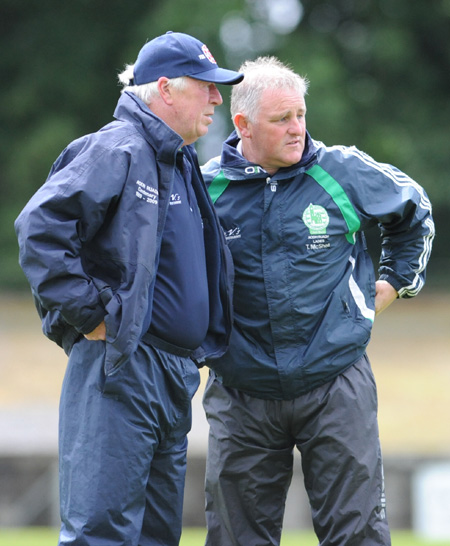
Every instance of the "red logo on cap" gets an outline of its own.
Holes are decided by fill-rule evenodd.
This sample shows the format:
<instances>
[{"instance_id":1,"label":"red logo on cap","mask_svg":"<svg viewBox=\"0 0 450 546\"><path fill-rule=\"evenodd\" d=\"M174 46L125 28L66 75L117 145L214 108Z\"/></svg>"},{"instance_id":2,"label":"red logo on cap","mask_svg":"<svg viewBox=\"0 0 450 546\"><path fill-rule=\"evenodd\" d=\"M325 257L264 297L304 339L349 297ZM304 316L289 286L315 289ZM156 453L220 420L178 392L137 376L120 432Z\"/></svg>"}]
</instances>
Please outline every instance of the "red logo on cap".
<instances>
[{"instance_id":1,"label":"red logo on cap","mask_svg":"<svg viewBox=\"0 0 450 546\"><path fill-rule=\"evenodd\" d=\"M202 45L202 50L205 55L210 62L214 64L217 64L214 58L206 45Z\"/></svg>"}]
</instances>

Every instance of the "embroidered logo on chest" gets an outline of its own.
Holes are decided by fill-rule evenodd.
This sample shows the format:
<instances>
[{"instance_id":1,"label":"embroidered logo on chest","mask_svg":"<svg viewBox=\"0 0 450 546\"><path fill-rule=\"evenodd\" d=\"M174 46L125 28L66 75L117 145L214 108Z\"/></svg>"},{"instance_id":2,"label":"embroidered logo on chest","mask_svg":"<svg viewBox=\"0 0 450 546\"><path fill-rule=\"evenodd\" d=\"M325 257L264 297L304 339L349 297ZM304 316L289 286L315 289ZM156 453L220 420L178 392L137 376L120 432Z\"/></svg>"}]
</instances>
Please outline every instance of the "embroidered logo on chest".
<instances>
[{"instance_id":1,"label":"embroidered logo on chest","mask_svg":"<svg viewBox=\"0 0 450 546\"><path fill-rule=\"evenodd\" d=\"M178 193L173 193L172 195L171 193L169 204L171 206L176 205L180 205L182 204L181 197Z\"/></svg>"},{"instance_id":2,"label":"embroidered logo on chest","mask_svg":"<svg viewBox=\"0 0 450 546\"><path fill-rule=\"evenodd\" d=\"M329 223L329 217L326 209L319 205L310 204L303 213L302 218L303 221L308 228L311 235L320 234L326 234L326 229Z\"/></svg>"},{"instance_id":3,"label":"embroidered logo on chest","mask_svg":"<svg viewBox=\"0 0 450 546\"><path fill-rule=\"evenodd\" d=\"M328 235L325 233L330 221L328 213L325 208L319 205L310 204L303 213L302 218L303 221L309 230L310 234L308 238L309 242L305 244L308 251L312 251L325 249L329 249L331 246Z\"/></svg>"},{"instance_id":4,"label":"embroidered logo on chest","mask_svg":"<svg viewBox=\"0 0 450 546\"><path fill-rule=\"evenodd\" d=\"M225 231L224 230L225 237L227 241L241 238L241 229L237 226L233 228Z\"/></svg>"}]
</instances>

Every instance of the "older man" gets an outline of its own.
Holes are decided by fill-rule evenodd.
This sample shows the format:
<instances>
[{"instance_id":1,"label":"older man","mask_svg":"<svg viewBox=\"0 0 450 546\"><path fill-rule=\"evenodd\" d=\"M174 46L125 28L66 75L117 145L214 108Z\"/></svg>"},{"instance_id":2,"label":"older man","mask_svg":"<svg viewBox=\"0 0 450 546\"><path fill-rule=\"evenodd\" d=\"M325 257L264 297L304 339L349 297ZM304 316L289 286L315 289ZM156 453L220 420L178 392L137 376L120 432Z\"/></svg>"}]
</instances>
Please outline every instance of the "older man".
<instances>
[{"instance_id":1,"label":"older man","mask_svg":"<svg viewBox=\"0 0 450 546\"><path fill-rule=\"evenodd\" d=\"M219 356L227 349L230 328L230 278L226 245L201 176L192 143L207 133L215 108L223 102L216 84L235 84L242 80L242 74L219 68L205 44L183 33L167 33L148 42L141 50L135 63L119 77L125 87L115 112L116 121L71 143L54 164L48 179L27 204L16 223L20 247L20 261L32 287L46 335L70 354L60 403L60 483L62 523L59 544L82 546L124 546L177 545L180 537L187 446L186 437L191 425L191 399L200 382L195 360Z\"/></svg>"},{"instance_id":2,"label":"older man","mask_svg":"<svg viewBox=\"0 0 450 546\"><path fill-rule=\"evenodd\" d=\"M210 161L202 170L229 244L235 264L234 325L229 352L211 364L212 371L203 400L210 426L206 486L207 500L208 546L251 545L279 545L286 497L292 475L294 446L300 451L315 531L322 546L386 546L391 543L385 508L382 461L378 434L376 386L366 352L375 316L398 298L414 297L423 285L434 232L430 203L423 189L397 168L379 163L357 149L341 146L328 147L308 136L305 119L307 82L275 58L259 58L240 67L246 79L232 90L231 111L236 130L225 142L221 156ZM383 248L377 281L362 231L378 224L381 228Z\"/></svg>"}]
</instances>

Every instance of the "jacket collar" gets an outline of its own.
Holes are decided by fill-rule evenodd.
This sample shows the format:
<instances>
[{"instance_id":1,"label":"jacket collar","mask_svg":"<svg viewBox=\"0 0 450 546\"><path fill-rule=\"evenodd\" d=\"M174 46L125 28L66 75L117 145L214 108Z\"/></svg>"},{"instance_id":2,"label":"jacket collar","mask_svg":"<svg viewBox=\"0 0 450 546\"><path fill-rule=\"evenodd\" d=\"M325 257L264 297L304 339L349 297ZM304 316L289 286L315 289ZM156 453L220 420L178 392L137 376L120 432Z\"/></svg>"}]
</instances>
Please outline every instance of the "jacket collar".
<instances>
[{"instance_id":1,"label":"jacket collar","mask_svg":"<svg viewBox=\"0 0 450 546\"><path fill-rule=\"evenodd\" d=\"M177 152L180 148L183 142L182 137L174 131L160 118L153 113L144 102L133 94L126 91L121 96L115 109L114 116L117 120L132 123L140 133L154 149L156 153L157 160L167 163L173 163Z\"/></svg>"},{"instance_id":2,"label":"jacket collar","mask_svg":"<svg viewBox=\"0 0 450 546\"><path fill-rule=\"evenodd\" d=\"M234 130L223 144L221 160L221 169L223 169L225 176L230 179L240 179L259 178L266 177L267 173L263 168L248 161L236 149L240 139ZM294 165L280 168L274 176L270 178L279 179L289 178L301 172L303 172L316 160L317 154L317 147L307 131L305 141L305 148L301 160Z\"/></svg>"}]
</instances>

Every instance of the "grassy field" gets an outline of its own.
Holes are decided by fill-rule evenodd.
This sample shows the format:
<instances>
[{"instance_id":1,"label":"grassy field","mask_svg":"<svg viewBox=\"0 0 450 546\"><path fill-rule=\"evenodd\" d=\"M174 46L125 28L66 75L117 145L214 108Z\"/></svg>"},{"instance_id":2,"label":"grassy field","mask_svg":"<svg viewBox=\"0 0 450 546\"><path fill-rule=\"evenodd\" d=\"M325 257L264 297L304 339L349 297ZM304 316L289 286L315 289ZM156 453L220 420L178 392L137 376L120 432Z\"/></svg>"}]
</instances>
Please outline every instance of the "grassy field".
<instances>
[{"instance_id":1,"label":"grassy field","mask_svg":"<svg viewBox=\"0 0 450 546\"><path fill-rule=\"evenodd\" d=\"M0 546L47 546L56 545L58 536L58 532L54 529L40 528L29 528L31 529L13 530L0 530ZM450 540L446 541L429 541L417 538L409 532L397 531L392 534L392 546L450 546ZM317 540L312 533L290 531L286 531L283 535L281 546L317 546ZM204 542L205 532L203 529L193 529L189 528L184 531L181 539L180 546L202 546Z\"/></svg>"}]
</instances>

